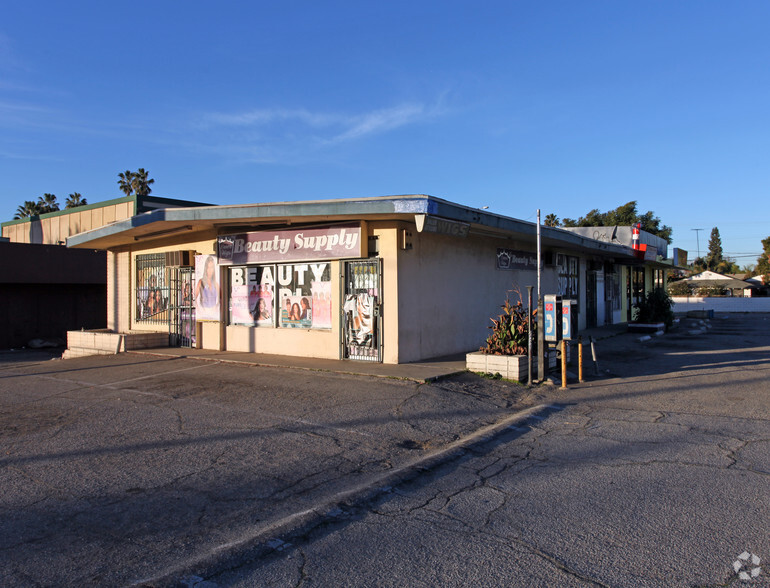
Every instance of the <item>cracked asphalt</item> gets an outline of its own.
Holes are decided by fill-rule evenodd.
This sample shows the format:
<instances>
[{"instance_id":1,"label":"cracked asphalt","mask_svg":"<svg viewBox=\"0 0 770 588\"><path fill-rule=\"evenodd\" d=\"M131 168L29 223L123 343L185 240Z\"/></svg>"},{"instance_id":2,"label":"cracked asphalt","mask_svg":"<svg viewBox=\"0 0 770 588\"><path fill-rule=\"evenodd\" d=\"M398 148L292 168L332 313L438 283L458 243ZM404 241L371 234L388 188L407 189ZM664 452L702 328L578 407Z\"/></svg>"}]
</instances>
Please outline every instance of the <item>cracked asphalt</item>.
<instances>
[{"instance_id":1,"label":"cracked asphalt","mask_svg":"<svg viewBox=\"0 0 770 588\"><path fill-rule=\"evenodd\" d=\"M508 382L488 381L469 374L435 384L308 371L280 369L133 354L56 361L41 353L0 355L0 565L0 586L105 586L173 583L174 576L270 538L267 534L314 519L315 511L355 488L364 488L414 459L508 416L514 406L528 402L531 392Z\"/></svg>"},{"instance_id":2,"label":"cracked asphalt","mask_svg":"<svg viewBox=\"0 0 770 588\"><path fill-rule=\"evenodd\" d=\"M0 576L3 585L297 586L770 586L770 344L768 315L734 315L694 325L689 321L671 333L643 342L627 334L597 342L601 376L565 390L547 386L529 388L467 374L431 384L129 355L66 361L13 360L0 362L0 485ZM742 582L732 565L744 551L760 558L758 577Z\"/></svg>"}]
</instances>

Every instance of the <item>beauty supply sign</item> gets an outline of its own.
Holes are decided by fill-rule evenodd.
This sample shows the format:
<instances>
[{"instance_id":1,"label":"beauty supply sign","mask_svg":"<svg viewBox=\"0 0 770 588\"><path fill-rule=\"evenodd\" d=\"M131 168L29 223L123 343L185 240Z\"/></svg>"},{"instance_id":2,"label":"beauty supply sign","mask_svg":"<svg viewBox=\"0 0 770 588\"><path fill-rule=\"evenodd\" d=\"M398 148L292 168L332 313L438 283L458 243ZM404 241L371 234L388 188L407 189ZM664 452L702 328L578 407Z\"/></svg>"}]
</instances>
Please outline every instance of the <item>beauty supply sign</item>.
<instances>
[{"instance_id":1,"label":"beauty supply sign","mask_svg":"<svg viewBox=\"0 0 770 588\"><path fill-rule=\"evenodd\" d=\"M497 248L497 254L496 265L497 269L506 270L537 270L537 253L501 248Z\"/></svg>"},{"instance_id":2,"label":"beauty supply sign","mask_svg":"<svg viewBox=\"0 0 770 588\"><path fill-rule=\"evenodd\" d=\"M366 257L363 236L365 232L360 224L348 224L323 227L260 231L230 235L218 236L217 241L219 263L224 265L255 264L259 263L338 259Z\"/></svg>"}]
</instances>

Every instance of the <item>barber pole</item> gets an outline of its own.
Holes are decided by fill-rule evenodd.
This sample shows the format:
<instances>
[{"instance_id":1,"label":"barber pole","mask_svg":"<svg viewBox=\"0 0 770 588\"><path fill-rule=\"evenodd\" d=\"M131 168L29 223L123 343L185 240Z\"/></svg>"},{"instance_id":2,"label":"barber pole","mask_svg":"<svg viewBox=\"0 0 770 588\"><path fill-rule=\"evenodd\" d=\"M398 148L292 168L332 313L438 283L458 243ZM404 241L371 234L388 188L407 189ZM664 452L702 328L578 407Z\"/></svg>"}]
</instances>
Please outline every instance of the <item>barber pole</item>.
<instances>
[{"instance_id":1,"label":"barber pole","mask_svg":"<svg viewBox=\"0 0 770 588\"><path fill-rule=\"evenodd\" d=\"M640 230L641 223L639 222L632 226L632 249L639 250Z\"/></svg>"}]
</instances>

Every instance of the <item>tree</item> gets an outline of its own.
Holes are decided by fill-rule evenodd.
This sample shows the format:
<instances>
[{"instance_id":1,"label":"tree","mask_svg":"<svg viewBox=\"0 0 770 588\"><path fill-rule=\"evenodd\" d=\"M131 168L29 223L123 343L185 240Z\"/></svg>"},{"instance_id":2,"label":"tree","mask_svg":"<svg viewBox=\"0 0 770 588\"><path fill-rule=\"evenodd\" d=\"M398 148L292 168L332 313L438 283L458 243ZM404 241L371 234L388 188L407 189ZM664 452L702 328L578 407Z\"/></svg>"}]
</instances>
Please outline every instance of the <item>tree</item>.
<instances>
[{"instance_id":1,"label":"tree","mask_svg":"<svg viewBox=\"0 0 770 588\"><path fill-rule=\"evenodd\" d=\"M68 209L86 205L87 201L79 192L75 192L70 194L67 198L65 208Z\"/></svg>"},{"instance_id":2,"label":"tree","mask_svg":"<svg viewBox=\"0 0 770 588\"><path fill-rule=\"evenodd\" d=\"M692 265L692 269L693 273L700 273L708 269L707 263L703 257L698 257L693 261Z\"/></svg>"},{"instance_id":3,"label":"tree","mask_svg":"<svg viewBox=\"0 0 770 588\"><path fill-rule=\"evenodd\" d=\"M148 196L151 192L150 184L154 183L155 179L148 179L148 172L143 168L139 168L132 181L132 187L137 196Z\"/></svg>"},{"instance_id":4,"label":"tree","mask_svg":"<svg viewBox=\"0 0 770 588\"><path fill-rule=\"evenodd\" d=\"M15 214L13 219L20 219L39 215L41 213L40 209L39 204L33 201L25 201L23 205L18 206Z\"/></svg>"},{"instance_id":5,"label":"tree","mask_svg":"<svg viewBox=\"0 0 770 588\"><path fill-rule=\"evenodd\" d=\"M544 225L550 227L559 227L561 223L557 215L553 213L551 213L546 216L544 221Z\"/></svg>"},{"instance_id":6,"label":"tree","mask_svg":"<svg viewBox=\"0 0 770 588\"><path fill-rule=\"evenodd\" d=\"M129 170L127 170L118 174L119 179L118 183L121 191L122 191L127 195L125 196L130 196L133 192L132 181L134 173Z\"/></svg>"},{"instance_id":7,"label":"tree","mask_svg":"<svg viewBox=\"0 0 770 588\"><path fill-rule=\"evenodd\" d=\"M118 183L121 190L128 196L134 195L139 196L147 196L152 192L150 186L156 180L148 178L148 173L144 168L140 168L135 172L127 170L118 174L119 179Z\"/></svg>"},{"instance_id":8,"label":"tree","mask_svg":"<svg viewBox=\"0 0 770 588\"><path fill-rule=\"evenodd\" d=\"M723 261L723 252L720 234L718 228L714 227L711 232L709 241L708 252L705 259L707 268L712 271L718 271L717 269Z\"/></svg>"},{"instance_id":9,"label":"tree","mask_svg":"<svg viewBox=\"0 0 770 588\"><path fill-rule=\"evenodd\" d=\"M670 244L672 240L672 228L661 224L661 220L651 211L641 214L637 213L637 201L631 201L615 209L602 214L597 208L590 211L584 216L576 220L564 218L562 222L563 226L568 227L616 226L630 226L641 222L641 229L664 239Z\"/></svg>"},{"instance_id":10,"label":"tree","mask_svg":"<svg viewBox=\"0 0 770 588\"><path fill-rule=\"evenodd\" d=\"M737 263L733 259L725 258L717 265L715 271L721 274L737 274L741 272L741 270Z\"/></svg>"},{"instance_id":11,"label":"tree","mask_svg":"<svg viewBox=\"0 0 770 588\"><path fill-rule=\"evenodd\" d=\"M764 285L770 284L770 236L761 241L763 248L763 253L757 260L757 265L755 269L757 275L762 276Z\"/></svg>"},{"instance_id":12,"label":"tree","mask_svg":"<svg viewBox=\"0 0 770 588\"><path fill-rule=\"evenodd\" d=\"M55 195L50 193L45 193L41 198L40 196L37 203L39 208L40 213L44 213L58 211L60 208Z\"/></svg>"}]
</instances>

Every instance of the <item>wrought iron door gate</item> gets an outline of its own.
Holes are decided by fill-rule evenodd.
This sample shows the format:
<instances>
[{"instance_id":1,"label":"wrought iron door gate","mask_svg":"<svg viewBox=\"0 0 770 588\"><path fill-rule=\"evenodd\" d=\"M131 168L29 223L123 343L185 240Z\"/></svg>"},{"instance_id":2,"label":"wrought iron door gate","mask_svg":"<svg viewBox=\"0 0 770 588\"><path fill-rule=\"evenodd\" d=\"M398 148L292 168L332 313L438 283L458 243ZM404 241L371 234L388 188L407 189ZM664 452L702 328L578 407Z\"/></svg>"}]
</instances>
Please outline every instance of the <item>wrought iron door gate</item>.
<instances>
[{"instance_id":1,"label":"wrought iron door gate","mask_svg":"<svg viewBox=\"0 0 770 588\"><path fill-rule=\"evenodd\" d=\"M195 347L195 307L193 298L194 282L194 268L190 267L169 267L170 280L169 322L170 347Z\"/></svg>"},{"instance_id":2,"label":"wrought iron door gate","mask_svg":"<svg viewBox=\"0 0 770 588\"><path fill-rule=\"evenodd\" d=\"M381 305L382 266L379 258L351 261L344 262L344 283L342 323L342 356L347 359L378 362L382 362L382 328Z\"/></svg>"}]
</instances>

